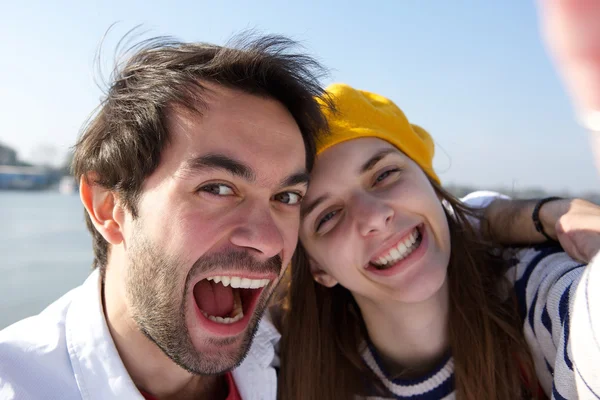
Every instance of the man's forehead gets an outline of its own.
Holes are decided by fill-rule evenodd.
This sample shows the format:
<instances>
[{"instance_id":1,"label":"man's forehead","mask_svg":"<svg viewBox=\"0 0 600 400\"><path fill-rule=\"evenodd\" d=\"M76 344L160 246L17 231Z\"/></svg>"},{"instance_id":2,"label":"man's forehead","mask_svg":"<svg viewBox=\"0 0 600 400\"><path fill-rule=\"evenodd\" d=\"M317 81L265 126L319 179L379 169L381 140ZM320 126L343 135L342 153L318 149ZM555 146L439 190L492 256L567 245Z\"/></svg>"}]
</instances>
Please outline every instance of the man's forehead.
<instances>
[{"instance_id":1,"label":"man's forehead","mask_svg":"<svg viewBox=\"0 0 600 400\"><path fill-rule=\"evenodd\" d=\"M172 170L187 174L195 170L194 166L205 166L206 157L228 159L251 169L258 179L265 178L276 180L288 175L297 173L306 169L306 151L301 133L294 119L284 107L276 101L241 93L240 103L231 108L218 106L219 102L208 102L206 107L199 113L190 112L175 106L168 115L166 127L169 133L170 139L161 156L161 164L165 163ZM226 96L238 96L229 93ZM229 90L218 88L223 91Z\"/></svg>"},{"instance_id":2,"label":"man's forehead","mask_svg":"<svg viewBox=\"0 0 600 400\"><path fill-rule=\"evenodd\" d=\"M199 82L200 86L192 89L197 93L193 104L180 105L175 102L167 109L167 118L185 118L189 120L188 122L197 122L197 118L202 118L218 116L223 114L230 119L234 119L240 114L246 114L254 109L267 107L278 109L279 113L270 115L270 119L284 119L288 122L290 122L289 118L297 125L295 120L287 108L277 99L257 93L252 93L236 88L227 87L210 81L200 80Z\"/></svg>"},{"instance_id":3,"label":"man's forehead","mask_svg":"<svg viewBox=\"0 0 600 400\"><path fill-rule=\"evenodd\" d=\"M181 133L189 135L196 133L202 135L198 138L210 140L213 135L226 136L232 140L237 136L242 139L252 133L261 134L258 138L262 141L280 137L284 139L303 143L302 133L295 119L287 108L279 101L269 97L257 95L211 83L201 83L206 88L199 93L199 99L192 109L176 103L172 104L166 111L167 128L171 137Z\"/></svg>"}]
</instances>

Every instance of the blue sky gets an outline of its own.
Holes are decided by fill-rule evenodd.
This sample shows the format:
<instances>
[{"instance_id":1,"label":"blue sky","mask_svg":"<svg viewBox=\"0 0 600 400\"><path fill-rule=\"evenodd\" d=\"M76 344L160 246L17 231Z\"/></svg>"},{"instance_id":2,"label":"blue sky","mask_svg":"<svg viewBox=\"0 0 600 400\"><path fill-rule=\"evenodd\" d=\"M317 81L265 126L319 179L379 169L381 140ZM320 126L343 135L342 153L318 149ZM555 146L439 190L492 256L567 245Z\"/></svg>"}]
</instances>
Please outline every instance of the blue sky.
<instances>
[{"instance_id":1,"label":"blue sky","mask_svg":"<svg viewBox=\"0 0 600 400\"><path fill-rule=\"evenodd\" d=\"M505 0L501 2L418 0L374 1L169 1L42 1L16 2L4 3L0 15L0 53L3 61L0 65L0 141L16 148L23 159L37 158L44 145L54 145L59 151L55 158L58 162L68 147L73 145L83 122L98 104L101 92L95 84L94 56L100 40L110 25L119 22L107 41L109 45L134 26L142 23L149 36L168 35L187 41L205 41L222 44L234 33L251 27L266 33L281 33L296 39L332 71L326 82L339 81L392 98L406 113L410 120L427 128L437 143L435 165L443 182L475 185L481 188L502 187L514 188L535 187L576 192L596 189L599 184L585 133L575 123L569 101L540 40L534 2L527 0Z\"/></svg>"}]
</instances>

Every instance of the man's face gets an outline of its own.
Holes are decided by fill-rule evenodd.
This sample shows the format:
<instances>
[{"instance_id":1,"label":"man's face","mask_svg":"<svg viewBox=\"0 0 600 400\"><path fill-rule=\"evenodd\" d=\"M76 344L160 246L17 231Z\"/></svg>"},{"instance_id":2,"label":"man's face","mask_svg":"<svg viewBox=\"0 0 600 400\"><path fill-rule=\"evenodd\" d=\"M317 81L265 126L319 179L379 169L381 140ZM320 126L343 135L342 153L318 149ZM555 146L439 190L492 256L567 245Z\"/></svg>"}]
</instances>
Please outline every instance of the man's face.
<instances>
[{"instance_id":1,"label":"man's face","mask_svg":"<svg viewBox=\"0 0 600 400\"><path fill-rule=\"evenodd\" d=\"M235 367L243 360L269 298L288 265L297 242L299 222L299 203L306 190L305 150L301 134L295 120L281 104L275 101L211 85L213 92L208 94L207 107L201 116L176 109L167 116L170 142L162 153L159 167L144 183L135 218L127 213L124 224L124 246L127 259L122 274L128 308L141 331L181 367L198 374L216 374Z\"/></svg>"}]
</instances>

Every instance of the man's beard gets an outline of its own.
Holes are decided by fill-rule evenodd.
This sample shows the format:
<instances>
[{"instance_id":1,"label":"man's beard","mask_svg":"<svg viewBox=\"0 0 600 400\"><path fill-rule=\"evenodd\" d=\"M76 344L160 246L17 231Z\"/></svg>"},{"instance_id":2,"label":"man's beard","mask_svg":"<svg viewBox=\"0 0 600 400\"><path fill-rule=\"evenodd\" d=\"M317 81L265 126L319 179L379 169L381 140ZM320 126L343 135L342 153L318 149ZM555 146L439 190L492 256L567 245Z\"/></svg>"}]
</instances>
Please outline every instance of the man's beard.
<instances>
[{"instance_id":1,"label":"man's beard","mask_svg":"<svg viewBox=\"0 0 600 400\"><path fill-rule=\"evenodd\" d=\"M236 337L222 338L208 338L205 342L205 346L215 348L209 354L201 353L195 348L186 324L186 314L191 312L195 314L195 310L187 310L192 306L188 300L189 283L196 276L225 268L229 271L252 271L279 275L282 267L281 257L275 256L264 262L259 262L246 252L236 251L205 255L199 258L188 272L183 289L181 286L182 272L187 270L185 264L176 258L160 251L160 247L152 244L142 233L142 229L138 229L135 237L128 250L130 263L126 278L126 295L131 308L131 315L141 332L154 343L175 363L191 373L203 375L218 374L236 367L242 362L246 355L258 328L258 324L267 306L274 287L267 296L268 286L264 289L249 322L240 346L232 350L220 350L240 339Z\"/></svg>"}]
</instances>

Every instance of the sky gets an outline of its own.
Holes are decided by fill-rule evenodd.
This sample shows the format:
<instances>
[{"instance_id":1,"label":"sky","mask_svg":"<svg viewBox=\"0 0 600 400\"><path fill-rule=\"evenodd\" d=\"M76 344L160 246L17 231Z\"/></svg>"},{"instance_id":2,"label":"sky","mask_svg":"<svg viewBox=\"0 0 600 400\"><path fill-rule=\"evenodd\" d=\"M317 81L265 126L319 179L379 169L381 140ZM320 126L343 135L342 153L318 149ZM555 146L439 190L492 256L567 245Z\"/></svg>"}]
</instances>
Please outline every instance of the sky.
<instances>
[{"instance_id":1,"label":"sky","mask_svg":"<svg viewBox=\"0 0 600 400\"><path fill-rule=\"evenodd\" d=\"M443 183L470 185L485 189L501 187L519 189L531 187L576 193L596 190L599 183L586 134L577 124L568 98L541 41L534 0L474 1L405 0L385 1L199 1L137 1L133 0L73 1L28 1L2 0L0 18L0 123L0 142L16 149L21 159L60 163L79 135L81 126L99 103L103 93L96 83L107 79L110 69L99 73L93 62L101 40L111 25L115 24L102 46L104 65L112 63L114 44L131 28L141 24L144 37L168 35L184 41L200 41L223 44L234 34L246 29L286 35L298 41L331 71L322 83L341 82L391 98L407 115L409 119L430 131L436 143L435 167Z\"/></svg>"}]
</instances>

